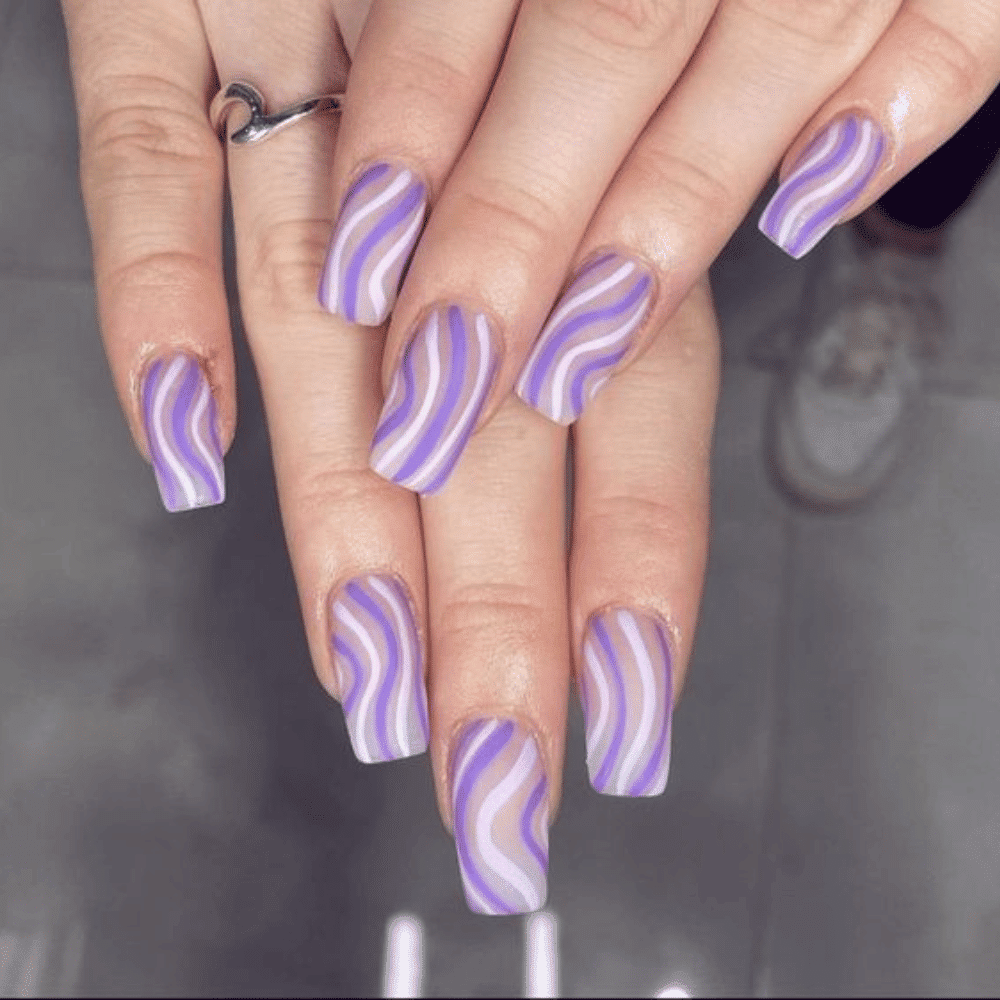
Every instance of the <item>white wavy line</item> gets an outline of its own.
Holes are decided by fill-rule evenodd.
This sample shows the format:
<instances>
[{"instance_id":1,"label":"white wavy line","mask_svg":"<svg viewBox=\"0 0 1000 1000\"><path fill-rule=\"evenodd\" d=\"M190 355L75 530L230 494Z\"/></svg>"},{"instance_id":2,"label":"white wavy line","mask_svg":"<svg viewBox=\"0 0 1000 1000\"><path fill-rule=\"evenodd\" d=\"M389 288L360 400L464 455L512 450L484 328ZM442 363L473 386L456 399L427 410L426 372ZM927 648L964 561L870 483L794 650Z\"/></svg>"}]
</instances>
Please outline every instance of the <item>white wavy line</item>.
<instances>
[{"instance_id":1,"label":"white wavy line","mask_svg":"<svg viewBox=\"0 0 1000 1000\"><path fill-rule=\"evenodd\" d=\"M587 675L593 677L595 685L597 686L600 700L600 707L598 717L587 738L587 753L589 759L603 739L610 712L610 690L603 676L604 672L591 642L587 641L584 647L584 658Z\"/></svg>"},{"instance_id":2,"label":"white wavy line","mask_svg":"<svg viewBox=\"0 0 1000 1000\"><path fill-rule=\"evenodd\" d=\"M844 185L846 179L851 179L856 173L859 165L867 156L871 145L870 138L873 130L870 122L863 122L862 135L859 140L858 146L852 159L825 183L808 194L789 213L782 225L778 238L780 245L787 245L791 232L797 232L808 219L810 212L810 206L819 201L825 200L831 192Z\"/></svg>"},{"instance_id":3,"label":"white wavy line","mask_svg":"<svg viewBox=\"0 0 1000 1000\"><path fill-rule=\"evenodd\" d=\"M197 486L175 453L175 449L166 433L162 416L164 407L175 385L179 380L179 376L188 363L195 363L181 356L174 359L164 374L156 391L156 398L154 402L153 427L150 429L159 446L161 454L178 481L189 505L193 507L197 505Z\"/></svg>"},{"instance_id":4,"label":"white wavy line","mask_svg":"<svg viewBox=\"0 0 1000 1000\"><path fill-rule=\"evenodd\" d=\"M554 419L563 420L563 409L569 409L569 401L564 396L566 379L574 362L581 354L596 352L625 340L644 319L648 296L637 304L637 312L623 325L602 337L595 340L584 341L565 353L557 365L552 381L550 391L551 414Z\"/></svg>"},{"instance_id":5,"label":"white wavy line","mask_svg":"<svg viewBox=\"0 0 1000 1000\"><path fill-rule=\"evenodd\" d=\"M485 725L466 750L464 755L457 768L453 782L453 795L457 793L459 787L470 764L476 753L483 744L499 727L500 723L495 720Z\"/></svg>"},{"instance_id":6,"label":"white wavy line","mask_svg":"<svg viewBox=\"0 0 1000 1000\"><path fill-rule=\"evenodd\" d=\"M524 872L505 854L497 847L492 837L492 825L500 810L509 805L517 793L525 784L536 763L537 753L530 738L525 743L516 762L509 772L485 797L476 818L476 842L483 860L500 878L521 895L527 908L536 910L541 903L540 893ZM519 826L520 810L518 808L515 827ZM517 837L521 836L518 828Z\"/></svg>"},{"instance_id":7,"label":"white wavy line","mask_svg":"<svg viewBox=\"0 0 1000 1000\"><path fill-rule=\"evenodd\" d=\"M426 344L429 368L429 378L426 392L422 407L417 416L397 439L392 446L387 449L375 464L375 470L389 478L391 467L397 456L409 446L427 421L435 400L440 380L440 358L438 345L439 331L439 313L435 312L432 316ZM415 387L415 392L419 392L419 387ZM415 372L418 367L414 364ZM403 366L401 360L400 371Z\"/></svg>"},{"instance_id":8,"label":"white wavy line","mask_svg":"<svg viewBox=\"0 0 1000 1000\"><path fill-rule=\"evenodd\" d=\"M409 738L410 728L407 708L411 707L408 692L415 690L415 683L413 657L411 649L411 635L398 600L392 590L380 580L371 578L370 585L390 607L396 626L401 655L400 675L396 697L396 733L399 745L406 755L411 755L414 751ZM415 722L419 727L419 718ZM413 708L416 713L415 704Z\"/></svg>"},{"instance_id":9,"label":"white wavy line","mask_svg":"<svg viewBox=\"0 0 1000 1000\"><path fill-rule=\"evenodd\" d=\"M637 268L633 261L627 261L611 275L596 285L575 294L562 305L546 324L542 332L542 339L544 339L546 332L560 325L569 313L602 294L618 282L623 280Z\"/></svg>"},{"instance_id":10,"label":"white wavy line","mask_svg":"<svg viewBox=\"0 0 1000 1000\"><path fill-rule=\"evenodd\" d=\"M389 269L407 249L407 245L419 229L423 220L423 213L424 203L422 199L415 209L415 216L413 221L404 233L389 250L377 267L373 271L368 284L369 296L371 300L374 314L381 315L386 310L388 303L388 297L382 283L386 274Z\"/></svg>"},{"instance_id":11,"label":"white wavy line","mask_svg":"<svg viewBox=\"0 0 1000 1000\"><path fill-rule=\"evenodd\" d=\"M643 752L653 749L648 746L656 711L656 686L653 667L634 616L623 611L619 611L617 617L620 628L631 648L635 660L642 686L642 712L639 725L619 773L618 790L620 794L627 794L633 771L642 767L645 762L640 759Z\"/></svg>"},{"instance_id":12,"label":"white wavy line","mask_svg":"<svg viewBox=\"0 0 1000 1000\"><path fill-rule=\"evenodd\" d=\"M376 758L364 737L365 727L369 719L370 705L380 682L382 673L379 655L366 629L344 605L338 601L335 606L335 616L355 634L364 647L369 659L370 671L367 683L359 705L354 714L355 743L363 747L366 759L362 758L364 763L372 763Z\"/></svg>"},{"instance_id":13,"label":"white wavy line","mask_svg":"<svg viewBox=\"0 0 1000 1000\"><path fill-rule=\"evenodd\" d=\"M409 171L405 171L375 199L355 211L344 223L334 248L328 273L330 277L328 300L333 307L337 306L340 293L340 271L344 248L351 234L364 219L398 194L409 184L412 175Z\"/></svg>"},{"instance_id":14,"label":"white wavy line","mask_svg":"<svg viewBox=\"0 0 1000 1000\"><path fill-rule=\"evenodd\" d=\"M796 168L794 172L788 177L781 187L794 183L798 178L811 169L827 155L839 143L843 129L843 123L837 123L828 133L820 147L806 160ZM775 219L771 218L765 223L769 228L773 226ZM775 201L781 192L781 188L775 193Z\"/></svg>"},{"instance_id":15,"label":"white wavy line","mask_svg":"<svg viewBox=\"0 0 1000 1000\"><path fill-rule=\"evenodd\" d=\"M480 359L475 386L460 417L453 425L448 437L434 449L421 471L414 474L408 485L412 488L419 490L432 481L437 472L448 456L454 444L467 427L467 423L476 407L480 403L491 359L489 329L484 316L480 315L476 317L476 330Z\"/></svg>"},{"instance_id":16,"label":"white wavy line","mask_svg":"<svg viewBox=\"0 0 1000 1000\"><path fill-rule=\"evenodd\" d=\"M200 388L198 400L194 409L190 423L190 434L195 447L200 454L213 479L216 495L222 496L224 492L224 483L218 458L213 456L201 432L202 419L206 412L211 396L207 384L203 381ZM206 431L208 422L206 418Z\"/></svg>"}]
</instances>

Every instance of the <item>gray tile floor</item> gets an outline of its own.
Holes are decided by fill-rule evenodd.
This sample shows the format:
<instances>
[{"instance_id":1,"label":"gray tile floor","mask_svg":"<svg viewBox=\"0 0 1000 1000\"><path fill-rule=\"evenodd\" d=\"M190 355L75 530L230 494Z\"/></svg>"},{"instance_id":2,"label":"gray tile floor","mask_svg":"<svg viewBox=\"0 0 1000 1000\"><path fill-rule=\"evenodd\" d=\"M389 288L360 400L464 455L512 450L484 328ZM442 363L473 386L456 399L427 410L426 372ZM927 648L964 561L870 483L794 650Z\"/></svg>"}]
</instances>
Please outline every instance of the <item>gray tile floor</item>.
<instances>
[{"instance_id":1,"label":"gray tile floor","mask_svg":"<svg viewBox=\"0 0 1000 1000\"><path fill-rule=\"evenodd\" d=\"M424 759L368 770L352 761L341 716L312 678L276 511L266 440L251 370L242 357L241 432L227 462L231 502L190 516L167 517L119 416L95 327L87 232L76 186L73 111L58 5L47 0L4 1L0 10L0 704L0 994L378 995L387 919L407 910L425 925L427 995L501 995L522 992L523 922L473 918L463 906L450 842L437 820ZM580 718L573 714L564 807L552 834L551 910L558 917L561 985L565 995L651 995L673 982L694 995L1000 993L1000 337L1000 176L995 176L957 222L944 276L950 328L912 460L876 502L853 516L816 517L790 509L771 486L762 459L762 416L772 375L746 360L759 334L793 305L809 264L792 264L744 225L713 270L727 359L715 450L711 561L694 666L676 722L672 785L660 801L624 803L595 796L585 784Z\"/></svg>"}]
</instances>

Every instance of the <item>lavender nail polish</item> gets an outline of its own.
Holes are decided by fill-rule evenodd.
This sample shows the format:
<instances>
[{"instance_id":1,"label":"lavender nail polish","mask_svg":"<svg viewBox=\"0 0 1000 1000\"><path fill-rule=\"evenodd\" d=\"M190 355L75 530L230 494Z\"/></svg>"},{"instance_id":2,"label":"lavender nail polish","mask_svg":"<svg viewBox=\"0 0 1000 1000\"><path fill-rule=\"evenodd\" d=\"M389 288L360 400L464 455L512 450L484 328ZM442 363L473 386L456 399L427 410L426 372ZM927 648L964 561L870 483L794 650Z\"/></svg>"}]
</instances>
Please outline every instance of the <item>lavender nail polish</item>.
<instances>
[{"instance_id":1,"label":"lavender nail polish","mask_svg":"<svg viewBox=\"0 0 1000 1000\"><path fill-rule=\"evenodd\" d=\"M340 589L331 604L332 649L341 680L341 696L353 749L360 762L371 763L399 759L425 752L429 738L427 699L423 677L421 649L407 591L401 582L389 575L369 575L352 579Z\"/></svg>"},{"instance_id":2,"label":"lavender nail polish","mask_svg":"<svg viewBox=\"0 0 1000 1000\"><path fill-rule=\"evenodd\" d=\"M226 496L222 452L216 433L216 406L207 378L197 359L184 353L154 360L145 373L142 390L142 408L148 445L158 486L166 510L174 512L223 503Z\"/></svg>"},{"instance_id":3,"label":"lavender nail polish","mask_svg":"<svg viewBox=\"0 0 1000 1000\"><path fill-rule=\"evenodd\" d=\"M386 163L376 163L362 173L344 199L334 230L320 282L318 295L321 305L351 322L377 327L386 320L395 303L402 274L416 244L426 214L427 202L425 185L409 170Z\"/></svg>"},{"instance_id":4,"label":"lavender nail polish","mask_svg":"<svg viewBox=\"0 0 1000 1000\"><path fill-rule=\"evenodd\" d=\"M621 796L654 796L665 790L669 769L672 702L672 662L665 628L654 617L636 610L616 608L591 617L583 644L583 667L579 680L587 731L587 760L591 783L598 792Z\"/></svg>"},{"instance_id":5,"label":"lavender nail polish","mask_svg":"<svg viewBox=\"0 0 1000 1000\"><path fill-rule=\"evenodd\" d=\"M609 379L615 367L628 353L648 313L654 290L653 278L647 269L634 260L614 252L601 252L581 267L554 309L526 363L516 387L517 394L526 403L553 421L565 425L573 422Z\"/></svg>"},{"instance_id":6,"label":"lavender nail polish","mask_svg":"<svg viewBox=\"0 0 1000 1000\"><path fill-rule=\"evenodd\" d=\"M863 192L883 160L887 147L886 136L879 124L868 117L853 113L834 120L816 136L799 157L794 170L779 187L759 219L759 230L793 258L801 258L828 233Z\"/></svg>"},{"instance_id":7,"label":"lavender nail polish","mask_svg":"<svg viewBox=\"0 0 1000 1000\"><path fill-rule=\"evenodd\" d=\"M485 315L453 305L436 308L427 317L404 352L384 406L373 440L370 461L372 470L387 479L421 494L432 494L444 486L468 441L493 383L499 364L499 337Z\"/></svg>"},{"instance_id":8,"label":"lavender nail polish","mask_svg":"<svg viewBox=\"0 0 1000 1000\"><path fill-rule=\"evenodd\" d=\"M544 904L547 892L549 789L541 755L534 737L512 719L487 718L468 723L457 736L452 752L451 785L456 846L467 903L472 911L488 915L516 914L534 911Z\"/></svg>"}]
</instances>

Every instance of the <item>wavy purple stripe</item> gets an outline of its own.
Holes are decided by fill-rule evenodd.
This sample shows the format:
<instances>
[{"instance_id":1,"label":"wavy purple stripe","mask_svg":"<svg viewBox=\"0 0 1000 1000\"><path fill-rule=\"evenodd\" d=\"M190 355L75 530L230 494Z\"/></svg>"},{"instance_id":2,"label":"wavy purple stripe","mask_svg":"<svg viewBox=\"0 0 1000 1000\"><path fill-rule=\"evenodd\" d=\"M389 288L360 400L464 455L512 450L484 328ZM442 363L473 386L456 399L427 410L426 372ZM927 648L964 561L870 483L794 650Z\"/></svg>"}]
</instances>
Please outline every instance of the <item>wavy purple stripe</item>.
<instances>
[{"instance_id":1,"label":"wavy purple stripe","mask_svg":"<svg viewBox=\"0 0 1000 1000\"><path fill-rule=\"evenodd\" d=\"M345 713L350 713L354 707L362 686L365 674L365 670L350 646L338 637L334 637L333 644L336 651L348 661L353 673L353 682L349 693L344 697L343 706Z\"/></svg>"},{"instance_id":2,"label":"wavy purple stripe","mask_svg":"<svg viewBox=\"0 0 1000 1000\"><path fill-rule=\"evenodd\" d=\"M569 319L556 331L550 332L548 341L535 362L529 384L529 396L533 405L537 406L542 386L556 357L560 353L566 341L582 328L596 321L611 319L621 315L638 302L649 287L651 280L648 275L643 275L623 298L609 306L583 313Z\"/></svg>"},{"instance_id":3,"label":"wavy purple stripe","mask_svg":"<svg viewBox=\"0 0 1000 1000\"><path fill-rule=\"evenodd\" d=\"M346 591L377 623L385 639L389 660L388 669L382 679L376 698L375 724L377 740L384 757L390 760L394 755L389 745L388 726L388 703L400 671L400 646L394 628L379 607L357 583L352 581L347 584Z\"/></svg>"},{"instance_id":4,"label":"wavy purple stripe","mask_svg":"<svg viewBox=\"0 0 1000 1000\"><path fill-rule=\"evenodd\" d=\"M465 381L467 361L467 337L460 309L455 306L449 306L448 311L450 342L448 383L444 399L438 407L422 437L394 478L398 480L404 480L416 473L423 465L439 443L443 432L460 400Z\"/></svg>"},{"instance_id":5,"label":"wavy purple stripe","mask_svg":"<svg viewBox=\"0 0 1000 1000\"><path fill-rule=\"evenodd\" d=\"M341 206L341 214L353 200L365 189L375 183L389 172L392 167L387 163L380 163L371 167L360 176L345 196Z\"/></svg>"},{"instance_id":6,"label":"wavy purple stripe","mask_svg":"<svg viewBox=\"0 0 1000 1000\"><path fill-rule=\"evenodd\" d=\"M545 797L547 778L543 775L531 793L523 811L520 824L520 832L524 842L543 870L547 867L547 854L535 838L532 828L535 814Z\"/></svg>"},{"instance_id":7,"label":"wavy purple stripe","mask_svg":"<svg viewBox=\"0 0 1000 1000\"><path fill-rule=\"evenodd\" d=\"M624 736L626 720L626 692L620 664L612 642L604 625L598 617L593 622L594 631L604 652L613 675L617 699L616 703L617 713L613 738L597 775L593 782L595 787L602 791L607 788L612 770L617 762Z\"/></svg>"},{"instance_id":8,"label":"wavy purple stripe","mask_svg":"<svg viewBox=\"0 0 1000 1000\"><path fill-rule=\"evenodd\" d=\"M414 403L416 378L414 370L413 352L407 351L404 355L401 368L401 377L403 381L405 396L399 405L377 429L373 439L373 446L378 444L402 425L409 417Z\"/></svg>"},{"instance_id":9,"label":"wavy purple stripe","mask_svg":"<svg viewBox=\"0 0 1000 1000\"><path fill-rule=\"evenodd\" d=\"M846 192L812 216L808 222L802 226L790 250L793 255L799 253L820 228L830 225L861 193L870 180L874 166L860 177ZM871 155L873 165L877 165L884 151L884 140L879 137Z\"/></svg>"},{"instance_id":10,"label":"wavy purple stripe","mask_svg":"<svg viewBox=\"0 0 1000 1000\"><path fill-rule=\"evenodd\" d=\"M657 742L644 770L629 789L630 795L641 795L646 793L656 779L663 764L663 753L670 730L672 709L672 662L669 651L661 630L658 626L656 633L663 663L667 668L666 688L667 702Z\"/></svg>"},{"instance_id":11,"label":"wavy purple stripe","mask_svg":"<svg viewBox=\"0 0 1000 1000\"><path fill-rule=\"evenodd\" d=\"M576 413L582 412L584 405L583 392L587 378L597 371L615 366L623 359L630 349L631 344L627 345L614 353L594 360L582 367L574 378L571 389L571 401Z\"/></svg>"},{"instance_id":12,"label":"wavy purple stripe","mask_svg":"<svg viewBox=\"0 0 1000 1000\"><path fill-rule=\"evenodd\" d=\"M423 187L414 185L408 189L399 204L376 225L360 244L351 259L346 270L344 297L346 318L353 323L357 318L357 299L362 269L375 246L395 227L409 216L423 199Z\"/></svg>"},{"instance_id":13,"label":"wavy purple stripe","mask_svg":"<svg viewBox=\"0 0 1000 1000\"><path fill-rule=\"evenodd\" d=\"M479 893L500 913L510 913L514 912L508 903L495 894L486 882L475 863L466 839L467 812L470 793L480 777L512 738L514 727L512 722L506 722L485 740L468 767L455 795L455 822L456 846L463 863L463 872ZM473 738L488 722L484 720L468 730L462 745L468 746ZM461 764L463 754L456 758Z\"/></svg>"},{"instance_id":14,"label":"wavy purple stripe","mask_svg":"<svg viewBox=\"0 0 1000 1000\"><path fill-rule=\"evenodd\" d=\"M787 187L779 193L774 202L768 209L765 227L776 232L780 228L780 224L790 201L799 194L802 188L825 174L845 156L857 139L859 127L855 119L851 118L846 121L845 131L840 141L826 157L799 177L787 182ZM821 133L802 154L801 160L806 160L816 145L822 144L826 137Z\"/></svg>"},{"instance_id":15,"label":"wavy purple stripe","mask_svg":"<svg viewBox=\"0 0 1000 1000\"><path fill-rule=\"evenodd\" d=\"M174 433L174 440L177 448L189 470L196 472L206 485L213 482L212 472L206 466L191 444L190 435L187 430L188 421L194 406L196 396L201 386L203 377L196 363L191 363L186 372L172 409L171 425Z\"/></svg>"}]
</instances>

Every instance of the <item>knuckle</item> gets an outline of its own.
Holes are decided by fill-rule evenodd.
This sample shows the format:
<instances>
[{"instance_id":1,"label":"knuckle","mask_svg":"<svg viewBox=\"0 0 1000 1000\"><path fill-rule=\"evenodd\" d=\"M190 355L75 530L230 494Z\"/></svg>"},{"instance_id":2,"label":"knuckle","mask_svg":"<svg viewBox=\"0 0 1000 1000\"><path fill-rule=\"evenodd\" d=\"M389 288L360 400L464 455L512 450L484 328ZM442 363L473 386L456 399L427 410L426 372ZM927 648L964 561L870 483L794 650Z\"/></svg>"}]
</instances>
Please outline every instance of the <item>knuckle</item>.
<instances>
[{"instance_id":1,"label":"knuckle","mask_svg":"<svg viewBox=\"0 0 1000 1000\"><path fill-rule=\"evenodd\" d=\"M346 465L339 456L312 456L306 460L309 470L300 477L293 488L292 495L296 521L310 525L329 525L332 515L348 514L352 517L364 511L368 516L392 501L393 487L370 470L363 457Z\"/></svg>"},{"instance_id":2,"label":"knuckle","mask_svg":"<svg viewBox=\"0 0 1000 1000\"><path fill-rule=\"evenodd\" d=\"M926 12L914 9L911 13L913 29L909 34L908 56L924 76L935 82L949 97L968 102L983 90L984 67L981 60L971 47L949 28L930 17Z\"/></svg>"},{"instance_id":3,"label":"knuckle","mask_svg":"<svg viewBox=\"0 0 1000 1000\"><path fill-rule=\"evenodd\" d=\"M211 283L219 280L218 265L195 252L180 250L166 250L141 254L102 276L102 285L106 293L125 303L132 296L144 297L149 291L161 293L168 289L171 297L184 298Z\"/></svg>"},{"instance_id":4,"label":"knuckle","mask_svg":"<svg viewBox=\"0 0 1000 1000\"><path fill-rule=\"evenodd\" d=\"M875 4L870 0L783 0L777 4L772 0L739 0L740 4L757 18L778 29L784 34L805 42L826 45L841 45L853 41L881 4Z\"/></svg>"},{"instance_id":5,"label":"knuckle","mask_svg":"<svg viewBox=\"0 0 1000 1000\"><path fill-rule=\"evenodd\" d=\"M688 157L659 146L652 145L635 153L630 169L641 190L655 192L655 202L672 229L685 233L696 234L704 232L706 220L726 219L732 211L733 193L729 184L713 170Z\"/></svg>"},{"instance_id":6,"label":"knuckle","mask_svg":"<svg viewBox=\"0 0 1000 1000\"><path fill-rule=\"evenodd\" d=\"M81 141L81 171L85 183L120 182L124 179L174 178L183 183L194 183L221 174L223 156L221 145L213 133L202 109L191 106L172 85L149 80L117 77L104 83L104 89L114 87L113 93L130 95L129 103L123 103L111 95L98 99L96 112L87 123Z\"/></svg>"},{"instance_id":7,"label":"knuckle","mask_svg":"<svg viewBox=\"0 0 1000 1000\"><path fill-rule=\"evenodd\" d=\"M557 197L547 198L532 193L521 186L494 180L484 185L481 189L465 191L461 196L463 202L461 215L467 232L490 242L495 242L499 233L507 250L519 256L528 269L536 269L539 256L551 248L554 234L560 232L566 225L560 214L553 206L561 200Z\"/></svg>"},{"instance_id":8,"label":"knuckle","mask_svg":"<svg viewBox=\"0 0 1000 1000\"><path fill-rule=\"evenodd\" d=\"M549 15L556 23L568 28L588 47L620 55L654 51L662 48L678 30L686 17L686 9L691 5L685 0L545 0Z\"/></svg>"},{"instance_id":9,"label":"knuckle","mask_svg":"<svg viewBox=\"0 0 1000 1000\"><path fill-rule=\"evenodd\" d=\"M581 532L588 537L610 539L620 543L626 540L630 551L645 553L642 558L654 564L661 562L665 552L680 552L689 549L693 540L702 538L707 532L708 521L707 500L707 475L695 487L692 483L691 492L672 502L655 497L611 493L593 499L581 526Z\"/></svg>"},{"instance_id":10,"label":"knuckle","mask_svg":"<svg viewBox=\"0 0 1000 1000\"><path fill-rule=\"evenodd\" d=\"M243 294L252 307L266 316L280 315L287 318L314 313L319 310L316 295L323 259L330 233L330 220L317 218L273 221L264 224L253 236L247 267L248 280L241 282L245 289Z\"/></svg>"},{"instance_id":11,"label":"knuckle","mask_svg":"<svg viewBox=\"0 0 1000 1000\"><path fill-rule=\"evenodd\" d=\"M440 628L450 639L480 644L484 635L489 635L501 646L520 643L541 634L547 627L551 628L551 614L542 607L537 590L524 585L503 583L475 583L460 587L442 604L439 617Z\"/></svg>"}]
</instances>

